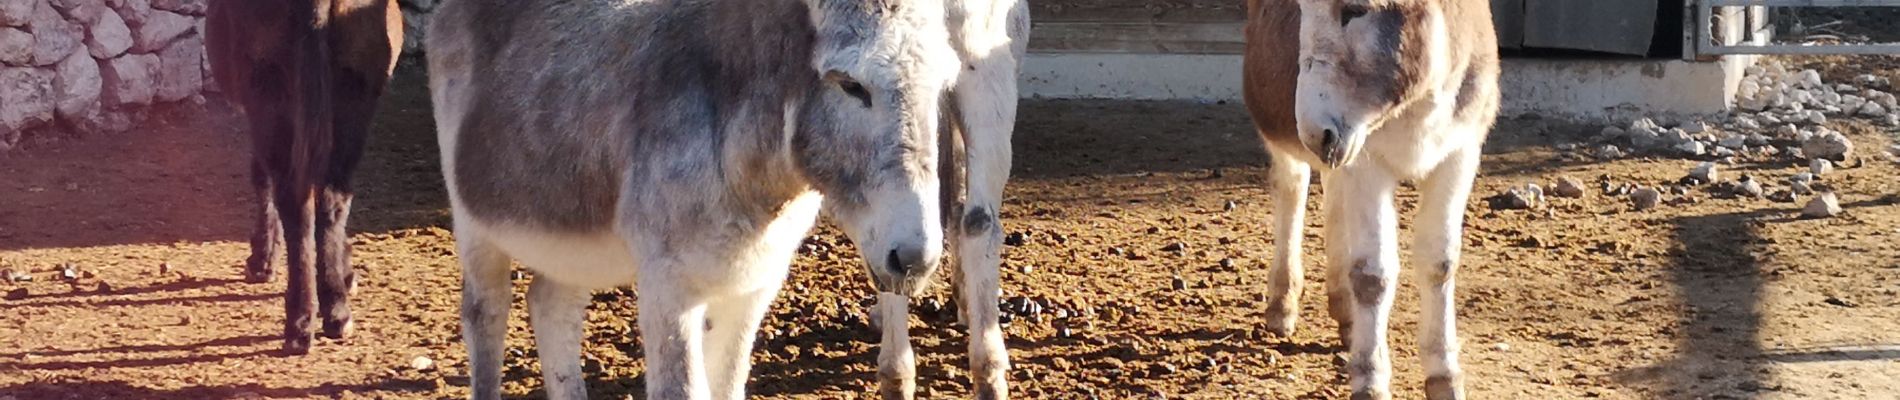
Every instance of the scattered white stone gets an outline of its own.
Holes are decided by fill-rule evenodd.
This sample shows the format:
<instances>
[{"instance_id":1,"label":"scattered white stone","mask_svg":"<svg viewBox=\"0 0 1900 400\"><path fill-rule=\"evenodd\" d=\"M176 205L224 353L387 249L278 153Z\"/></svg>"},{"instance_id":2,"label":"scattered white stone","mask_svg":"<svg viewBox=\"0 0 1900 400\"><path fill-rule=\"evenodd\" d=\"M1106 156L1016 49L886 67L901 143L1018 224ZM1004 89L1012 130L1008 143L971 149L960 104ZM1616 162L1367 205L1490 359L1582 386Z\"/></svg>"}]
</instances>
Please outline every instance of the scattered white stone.
<instances>
[{"instance_id":1,"label":"scattered white stone","mask_svg":"<svg viewBox=\"0 0 1900 400\"><path fill-rule=\"evenodd\" d=\"M1813 181L1816 176L1811 173L1801 173L1791 176L1789 179L1790 182L1799 183L1809 183Z\"/></svg>"},{"instance_id":2,"label":"scattered white stone","mask_svg":"<svg viewBox=\"0 0 1900 400\"><path fill-rule=\"evenodd\" d=\"M1757 198L1761 197L1763 193L1763 189L1759 182L1755 180L1746 178L1740 182L1735 191L1735 195L1751 198Z\"/></svg>"},{"instance_id":3,"label":"scattered white stone","mask_svg":"<svg viewBox=\"0 0 1900 400\"><path fill-rule=\"evenodd\" d=\"M1810 161L1810 172L1815 176L1824 176L1830 173L1833 168L1833 163L1826 159L1817 158Z\"/></svg>"},{"instance_id":4,"label":"scattered white stone","mask_svg":"<svg viewBox=\"0 0 1900 400\"><path fill-rule=\"evenodd\" d=\"M1872 103L1867 103L1862 105L1857 109L1856 113L1861 116L1877 118L1883 118L1888 114L1888 110L1884 107L1878 104Z\"/></svg>"},{"instance_id":5,"label":"scattered white stone","mask_svg":"<svg viewBox=\"0 0 1900 400\"><path fill-rule=\"evenodd\" d=\"M1799 84L1804 88L1819 88L1824 87L1820 74L1816 70L1810 69L1799 72L1798 77Z\"/></svg>"},{"instance_id":6,"label":"scattered white stone","mask_svg":"<svg viewBox=\"0 0 1900 400\"><path fill-rule=\"evenodd\" d=\"M1582 198L1585 194L1585 189L1581 181L1569 176L1559 177L1558 183L1551 189L1551 194L1558 197L1571 198Z\"/></svg>"},{"instance_id":7,"label":"scattered white stone","mask_svg":"<svg viewBox=\"0 0 1900 400\"><path fill-rule=\"evenodd\" d=\"M1826 116L1820 111L1811 110L1806 112L1806 121L1812 124L1820 125L1821 124L1825 124L1827 120Z\"/></svg>"},{"instance_id":8,"label":"scattered white stone","mask_svg":"<svg viewBox=\"0 0 1900 400\"><path fill-rule=\"evenodd\" d=\"M1718 165L1712 162L1703 162L1689 172L1688 177L1700 181L1701 183L1716 182L1719 178L1719 169Z\"/></svg>"},{"instance_id":9,"label":"scattered white stone","mask_svg":"<svg viewBox=\"0 0 1900 400\"><path fill-rule=\"evenodd\" d=\"M1709 154L1716 157L1720 157L1724 158L1729 157L1736 155L1736 151L1732 149L1724 147L1712 147L1712 150L1710 150Z\"/></svg>"},{"instance_id":10,"label":"scattered white stone","mask_svg":"<svg viewBox=\"0 0 1900 400\"><path fill-rule=\"evenodd\" d=\"M433 369L435 364L433 360L426 356L418 356L411 360L409 365L413 370L420 371L428 371Z\"/></svg>"},{"instance_id":11,"label":"scattered white stone","mask_svg":"<svg viewBox=\"0 0 1900 400\"><path fill-rule=\"evenodd\" d=\"M1660 204L1661 196L1660 192L1652 188L1644 187L1631 192L1630 197L1632 204L1636 210L1647 210L1655 207Z\"/></svg>"},{"instance_id":12,"label":"scattered white stone","mask_svg":"<svg viewBox=\"0 0 1900 400\"><path fill-rule=\"evenodd\" d=\"M1764 146L1769 144L1771 140L1768 136L1757 133L1747 135L1743 143L1748 146Z\"/></svg>"},{"instance_id":13,"label":"scattered white stone","mask_svg":"<svg viewBox=\"0 0 1900 400\"><path fill-rule=\"evenodd\" d=\"M1782 124L1776 129L1775 134L1780 137L1785 138L1796 138L1802 131L1794 125L1790 124Z\"/></svg>"},{"instance_id":14,"label":"scattered white stone","mask_svg":"<svg viewBox=\"0 0 1900 400\"><path fill-rule=\"evenodd\" d=\"M1807 140L1803 141L1801 147L1802 153L1809 158L1819 158L1839 161L1843 161L1852 155L1853 143L1843 133L1831 131L1824 131Z\"/></svg>"},{"instance_id":15,"label":"scattered white stone","mask_svg":"<svg viewBox=\"0 0 1900 400\"><path fill-rule=\"evenodd\" d=\"M1616 146L1605 144L1596 149L1595 156L1601 159L1618 159L1628 156L1625 152Z\"/></svg>"},{"instance_id":16,"label":"scattered white stone","mask_svg":"<svg viewBox=\"0 0 1900 400\"><path fill-rule=\"evenodd\" d=\"M1746 146L1749 138L1748 136L1737 134L1731 134L1717 141L1717 145L1720 147L1732 149L1738 149Z\"/></svg>"},{"instance_id":17,"label":"scattered white stone","mask_svg":"<svg viewBox=\"0 0 1900 400\"><path fill-rule=\"evenodd\" d=\"M1790 193L1797 195L1805 195L1812 194L1813 191L1809 183L1804 181L1796 181L1790 183Z\"/></svg>"},{"instance_id":18,"label":"scattered white stone","mask_svg":"<svg viewBox=\"0 0 1900 400\"><path fill-rule=\"evenodd\" d=\"M1693 141L1688 141L1675 145L1673 148L1678 151L1687 155L1694 156L1700 156L1707 153L1704 143Z\"/></svg>"},{"instance_id":19,"label":"scattered white stone","mask_svg":"<svg viewBox=\"0 0 1900 400\"><path fill-rule=\"evenodd\" d=\"M1832 192L1825 192L1820 194L1810 201L1804 208L1802 212L1803 216L1809 218L1826 218L1838 215L1842 212L1838 197Z\"/></svg>"}]
</instances>

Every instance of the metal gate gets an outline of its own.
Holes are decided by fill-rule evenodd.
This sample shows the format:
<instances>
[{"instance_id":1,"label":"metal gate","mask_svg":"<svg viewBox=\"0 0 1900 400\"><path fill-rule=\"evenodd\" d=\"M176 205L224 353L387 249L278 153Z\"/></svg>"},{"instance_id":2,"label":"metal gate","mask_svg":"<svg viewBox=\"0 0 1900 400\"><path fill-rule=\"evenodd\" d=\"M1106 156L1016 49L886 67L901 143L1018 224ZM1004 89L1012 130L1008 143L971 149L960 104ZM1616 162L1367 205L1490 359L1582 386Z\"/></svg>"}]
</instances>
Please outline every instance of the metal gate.
<instances>
[{"instance_id":1,"label":"metal gate","mask_svg":"<svg viewBox=\"0 0 1900 400\"><path fill-rule=\"evenodd\" d=\"M1900 0L1684 0L1689 9L1684 14L1689 20L1683 25L1693 27L1684 36L1684 58L1690 60L1703 60L1725 55L1796 54L1810 55L1827 54L1900 54L1900 43L1837 44L1817 45L1772 43L1774 26L1767 23L1767 7L1900 7Z\"/></svg>"}]
</instances>

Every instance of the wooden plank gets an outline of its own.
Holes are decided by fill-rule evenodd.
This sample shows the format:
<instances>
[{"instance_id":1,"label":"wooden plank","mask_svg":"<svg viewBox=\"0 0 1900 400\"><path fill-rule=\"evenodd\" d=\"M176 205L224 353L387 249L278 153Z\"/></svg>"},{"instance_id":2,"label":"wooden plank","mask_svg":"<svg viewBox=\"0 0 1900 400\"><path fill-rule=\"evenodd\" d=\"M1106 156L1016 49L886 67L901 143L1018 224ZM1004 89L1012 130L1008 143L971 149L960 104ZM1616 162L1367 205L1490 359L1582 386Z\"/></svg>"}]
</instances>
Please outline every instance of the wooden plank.
<instances>
[{"instance_id":1,"label":"wooden plank","mask_svg":"<svg viewBox=\"0 0 1900 400\"><path fill-rule=\"evenodd\" d=\"M1584 50L1633 55L1647 55L1655 36L1658 0L1526 0L1525 5L1523 47Z\"/></svg>"},{"instance_id":2,"label":"wooden plank","mask_svg":"<svg viewBox=\"0 0 1900 400\"><path fill-rule=\"evenodd\" d=\"M1030 52L1043 53L1132 53L1155 54L1242 54L1245 43L1245 22L1207 23L1085 22L1036 22L1029 46Z\"/></svg>"},{"instance_id":3,"label":"wooden plank","mask_svg":"<svg viewBox=\"0 0 1900 400\"><path fill-rule=\"evenodd\" d=\"M1245 0L1031 0L1029 4L1032 20L1036 22L1156 22L1184 23L1199 22L1243 22L1246 17Z\"/></svg>"}]
</instances>

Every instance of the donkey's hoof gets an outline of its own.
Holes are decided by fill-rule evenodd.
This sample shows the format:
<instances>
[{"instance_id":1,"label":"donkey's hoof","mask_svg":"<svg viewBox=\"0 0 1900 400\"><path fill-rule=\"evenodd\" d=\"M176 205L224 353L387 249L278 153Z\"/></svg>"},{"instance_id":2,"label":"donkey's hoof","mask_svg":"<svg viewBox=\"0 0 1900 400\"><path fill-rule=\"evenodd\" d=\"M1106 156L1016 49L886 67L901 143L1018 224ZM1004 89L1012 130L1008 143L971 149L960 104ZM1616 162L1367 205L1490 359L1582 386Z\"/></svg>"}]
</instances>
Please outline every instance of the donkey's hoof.
<instances>
[{"instance_id":1,"label":"donkey's hoof","mask_svg":"<svg viewBox=\"0 0 1900 400\"><path fill-rule=\"evenodd\" d=\"M1297 326L1299 316L1297 311L1290 311L1281 307L1273 306L1268 309L1266 315L1267 322L1265 328L1272 335L1283 338L1290 337L1295 333Z\"/></svg>"},{"instance_id":2,"label":"donkey's hoof","mask_svg":"<svg viewBox=\"0 0 1900 400\"><path fill-rule=\"evenodd\" d=\"M330 339L345 339L353 333L354 323L353 318L345 317L340 320L336 320L326 319L323 323L323 337Z\"/></svg>"},{"instance_id":3,"label":"donkey's hoof","mask_svg":"<svg viewBox=\"0 0 1900 400\"><path fill-rule=\"evenodd\" d=\"M1461 376L1457 375L1452 375L1448 376L1437 376L1429 377L1426 382L1426 398L1430 400L1461 400L1465 399Z\"/></svg>"},{"instance_id":4,"label":"donkey's hoof","mask_svg":"<svg viewBox=\"0 0 1900 400\"><path fill-rule=\"evenodd\" d=\"M1352 400L1391 400L1392 397L1389 391L1369 388L1359 389L1354 391L1350 398Z\"/></svg>"},{"instance_id":5,"label":"donkey's hoof","mask_svg":"<svg viewBox=\"0 0 1900 400\"><path fill-rule=\"evenodd\" d=\"M313 338L309 335L292 335L285 338L283 345L283 352L288 355L305 355L309 353L312 346Z\"/></svg>"},{"instance_id":6,"label":"donkey's hoof","mask_svg":"<svg viewBox=\"0 0 1900 400\"><path fill-rule=\"evenodd\" d=\"M266 283L270 282L273 276L273 272L271 266L264 262L253 259L246 262L244 273L245 281L249 283Z\"/></svg>"}]
</instances>

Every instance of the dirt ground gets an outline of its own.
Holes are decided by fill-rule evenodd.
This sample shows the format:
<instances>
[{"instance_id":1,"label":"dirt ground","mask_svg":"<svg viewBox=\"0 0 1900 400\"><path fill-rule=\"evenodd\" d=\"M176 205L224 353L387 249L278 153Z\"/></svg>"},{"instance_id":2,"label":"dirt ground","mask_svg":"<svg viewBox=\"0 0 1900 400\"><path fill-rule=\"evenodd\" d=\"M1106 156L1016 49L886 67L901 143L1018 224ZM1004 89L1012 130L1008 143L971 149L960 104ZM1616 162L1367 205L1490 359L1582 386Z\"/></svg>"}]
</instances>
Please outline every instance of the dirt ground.
<instances>
[{"instance_id":1,"label":"dirt ground","mask_svg":"<svg viewBox=\"0 0 1900 400\"><path fill-rule=\"evenodd\" d=\"M413 68L403 71L376 124L351 227L360 279L357 335L344 342L322 341L308 357L278 355L282 285L241 282L251 207L244 137L235 131L230 109L215 101L163 110L144 129L127 134L37 141L0 158L0 267L29 273L33 280L0 285L0 399L447 398L467 396L465 354L458 335L458 277L424 81ZM1577 160L1555 148L1594 134L1598 126L1537 119L1502 120L1491 139L1472 203L1458 301L1468 388L1474 398L1748 399L1900 399L1900 166L1875 156L1824 177L1843 196L1844 216L1798 220L1799 204L1722 198L1697 190L1697 202L1635 212L1622 197L1557 198L1541 211L1493 211L1481 199L1513 185L1568 176L1652 185L1673 182L1698 161L1642 157L1606 162ZM1004 295L1017 305L1028 299L1049 310L1040 318L1015 318L1007 325L1015 396L1023 398L1342 398L1347 387L1335 361L1343 352L1322 309L1323 239L1309 230L1309 290L1300 331L1293 338L1268 338L1261 327L1270 254L1264 158L1243 109L1233 104L1025 101L1016 137L1016 168L1003 212L1006 229L1023 240L1005 250ZM876 334L862 321L871 290L855 252L835 229L823 228L806 245L755 349L750 391L761 398L871 398ZM643 380L633 291L598 292L590 309L586 356L590 392L597 398L641 398ZM967 397L962 332L948 311L923 312L910 324L921 358L920 385L926 398ZM1403 286L1393 321L1399 397L1420 398L1416 292ZM506 392L525 399L543 396L521 301L511 323ZM1893 130L1844 119L1833 123L1871 156L1892 142ZM1776 182L1806 169L1792 160L1752 160L1728 168ZM61 264L83 272L71 283L56 276ZM1408 216L1416 197L1408 188L1399 201Z\"/></svg>"}]
</instances>

